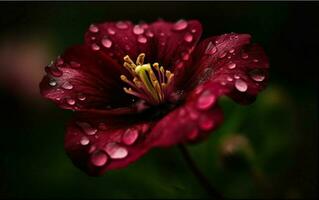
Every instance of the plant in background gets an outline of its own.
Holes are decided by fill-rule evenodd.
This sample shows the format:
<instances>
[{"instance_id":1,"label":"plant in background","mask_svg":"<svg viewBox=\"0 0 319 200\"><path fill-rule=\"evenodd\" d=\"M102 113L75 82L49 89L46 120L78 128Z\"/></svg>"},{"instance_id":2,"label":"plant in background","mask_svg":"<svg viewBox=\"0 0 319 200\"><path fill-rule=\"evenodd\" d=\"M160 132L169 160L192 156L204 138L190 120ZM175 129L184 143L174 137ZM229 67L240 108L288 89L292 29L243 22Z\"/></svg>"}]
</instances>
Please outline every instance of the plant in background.
<instances>
[{"instance_id":1,"label":"plant in background","mask_svg":"<svg viewBox=\"0 0 319 200\"><path fill-rule=\"evenodd\" d=\"M45 69L47 73L40 84L41 94L45 97L55 102L60 108L75 110L76 116L68 125L65 140L65 149L74 164L90 175L100 175L109 170L124 167L135 161L154 147L167 147L179 144L183 154L197 176L206 187L212 189L196 167L183 144L198 142L205 138L222 123L223 119L222 111L217 102L219 97L225 95L242 104L247 104L253 102L257 94L266 86L268 73L268 61L261 47L255 44L250 44L250 35L233 33L210 37L198 43L202 30L201 23L195 20L188 21L182 20L172 23L160 20L150 24L143 23L135 25L128 21L108 22L91 25L85 35L85 43L68 49Z\"/></svg>"}]
</instances>

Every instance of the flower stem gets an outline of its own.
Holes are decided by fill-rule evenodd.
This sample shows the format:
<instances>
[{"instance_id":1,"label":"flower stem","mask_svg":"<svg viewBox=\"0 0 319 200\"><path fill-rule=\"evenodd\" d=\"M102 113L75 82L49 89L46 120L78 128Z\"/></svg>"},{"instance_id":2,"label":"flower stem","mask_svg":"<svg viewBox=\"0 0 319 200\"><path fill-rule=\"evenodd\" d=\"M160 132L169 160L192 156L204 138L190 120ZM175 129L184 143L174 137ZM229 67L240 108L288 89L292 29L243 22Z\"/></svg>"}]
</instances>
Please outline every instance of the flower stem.
<instances>
[{"instance_id":1,"label":"flower stem","mask_svg":"<svg viewBox=\"0 0 319 200\"><path fill-rule=\"evenodd\" d=\"M190 169L199 182L202 186L208 193L213 199L224 199L220 193L212 186L206 176L204 176L197 166L195 162L192 158L189 152L186 147L182 144L180 144L179 147L184 158Z\"/></svg>"}]
</instances>

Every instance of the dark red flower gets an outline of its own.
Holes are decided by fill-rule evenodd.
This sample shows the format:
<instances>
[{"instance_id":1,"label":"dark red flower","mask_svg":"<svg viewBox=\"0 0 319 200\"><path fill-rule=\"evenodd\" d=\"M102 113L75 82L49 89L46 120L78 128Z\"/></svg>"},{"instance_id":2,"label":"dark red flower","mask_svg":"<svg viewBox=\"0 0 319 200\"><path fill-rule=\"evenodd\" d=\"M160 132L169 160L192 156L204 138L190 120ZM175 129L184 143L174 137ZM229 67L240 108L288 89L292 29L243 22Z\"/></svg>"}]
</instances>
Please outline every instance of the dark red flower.
<instances>
[{"instance_id":1,"label":"dark red flower","mask_svg":"<svg viewBox=\"0 0 319 200\"><path fill-rule=\"evenodd\" d=\"M258 92L266 86L268 71L268 61L261 47L250 43L250 35L233 33L211 37L202 41L196 46L202 31L201 23L194 20L189 21L181 20L175 23L163 21L158 21L151 24L141 24L135 25L127 21L92 24L85 35L85 44L71 47L60 57L46 67L47 74L40 84L41 93L45 97L53 101L62 108L76 111L76 118L68 124L65 140L65 149L75 165L91 175L99 175L110 169L125 167L136 160L153 147L166 147L180 143L195 142L204 138L221 124L223 116L217 101L220 96L227 95L239 103L245 104L253 102Z\"/></svg>"}]
</instances>

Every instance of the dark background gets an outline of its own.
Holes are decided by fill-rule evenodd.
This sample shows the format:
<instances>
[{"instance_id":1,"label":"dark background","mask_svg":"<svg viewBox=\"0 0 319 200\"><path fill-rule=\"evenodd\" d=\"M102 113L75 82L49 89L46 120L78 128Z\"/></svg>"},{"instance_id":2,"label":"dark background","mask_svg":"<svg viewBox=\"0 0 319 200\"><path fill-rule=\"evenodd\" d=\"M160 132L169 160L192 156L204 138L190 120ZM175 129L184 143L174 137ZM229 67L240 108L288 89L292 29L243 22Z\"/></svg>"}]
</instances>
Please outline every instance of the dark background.
<instances>
[{"instance_id":1,"label":"dark background","mask_svg":"<svg viewBox=\"0 0 319 200\"><path fill-rule=\"evenodd\" d=\"M181 19L199 19L203 25L203 38L228 32L251 33L254 42L262 44L270 59L270 83L267 89L259 95L255 103L249 106L241 106L224 97L220 100L225 112L225 122L207 141L189 146L192 155L209 180L226 196L232 198L280 197L284 198L317 197L318 137L318 116L317 95L319 39L318 30L318 13L319 7L317 2L300 3L296 2L168 2L55 2L14 2L0 2L0 102L1 107L0 130L0 198L11 197L86 197L113 198L198 198L207 196L187 167L176 147L165 149L154 149L141 159L128 167L120 170L109 171L102 177L89 177L71 164L63 149L63 141L65 124L72 116L73 112L60 109L39 96L38 84L44 73L44 66L61 53L66 47L83 42L84 32L91 23L116 20L130 20L136 23L142 21L151 22L159 18L171 21ZM230 147L234 148L232 152L226 150Z\"/></svg>"}]
</instances>

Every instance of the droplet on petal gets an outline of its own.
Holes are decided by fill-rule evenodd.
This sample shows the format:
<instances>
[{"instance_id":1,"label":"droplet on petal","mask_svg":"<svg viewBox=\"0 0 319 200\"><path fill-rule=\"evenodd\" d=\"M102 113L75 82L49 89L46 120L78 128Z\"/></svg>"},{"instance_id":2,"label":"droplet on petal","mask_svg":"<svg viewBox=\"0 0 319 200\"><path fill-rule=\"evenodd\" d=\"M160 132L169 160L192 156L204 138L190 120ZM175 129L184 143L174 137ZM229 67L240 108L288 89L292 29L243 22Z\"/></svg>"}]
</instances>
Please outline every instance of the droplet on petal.
<instances>
[{"instance_id":1,"label":"droplet on petal","mask_svg":"<svg viewBox=\"0 0 319 200\"><path fill-rule=\"evenodd\" d=\"M252 61L256 63L260 61L257 59L253 59L254 60Z\"/></svg>"},{"instance_id":2,"label":"droplet on petal","mask_svg":"<svg viewBox=\"0 0 319 200\"><path fill-rule=\"evenodd\" d=\"M67 81L65 82L60 86L64 89L69 90L73 89L73 85L71 84Z\"/></svg>"},{"instance_id":3,"label":"droplet on petal","mask_svg":"<svg viewBox=\"0 0 319 200\"><path fill-rule=\"evenodd\" d=\"M252 79L257 82L262 82L265 78L265 76L262 70L257 69L250 71L250 72L249 74L251 78Z\"/></svg>"},{"instance_id":4,"label":"droplet on petal","mask_svg":"<svg viewBox=\"0 0 319 200\"><path fill-rule=\"evenodd\" d=\"M91 141L87 138L89 137L83 136L80 141L80 144L84 146L89 144L90 142Z\"/></svg>"},{"instance_id":5,"label":"droplet on petal","mask_svg":"<svg viewBox=\"0 0 319 200\"><path fill-rule=\"evenodd\" d=\"M89 28L89 30L93 33L97 33L99 30L97 26L93 24L91 24Z\"/></svg>"},{"instance_id":6,"label":"droplet on petal","mask_svg":"<svg viewBox=\"0 0 319 200\"><path fill-rule=\"evenodd\" d=\"M108 143L105 148L105 149L109 156L113 159L120 159L125 158L128 154L128 152L126 148L122 147L117 144L113 142L112 143Z\"/></svg>"},{"instance_id":7,"label":"droplet on petal","mask_svg":"<svg viewBox=\"0 0 319 200\"><path fill-rule=\"evenodd\" d=\"M139 134L137 129L127 129L124 133L122 137L122 140L124 144L128 145L132 145L137 139Z\"/></svg>"},{"instance_id":8,"label":"droplet on petal","mask_svg":"<svg viewBox=\"0 0 319 200\"><path fill-rule=\"evenodd\" d=\"M116 27L120 29L127 29L128 28L128 24L122 21L120 21L116 23Z\"/></svg>"},{"instance_id":9,"label":"droplet on petal","mask_svg":"<svg viewBox=\"0 0 319 200\"><path fill-rule=\"evenodd\" d=\"M144 33L144 29L139 25L135 25L133 29L133 33L137 35L139 35Z\"/></svg>"},{"instance_id":10,"label":"droplet on petal","mask_svg":"<svg viewBox=\"0 0 319 200\"><path fill-rule=\"evenodd\" d=\"M148 30L145 34L147 34L145 35L151 38L155 36L154 35L153 32L152 32Z\"/></svg>"},{"instance_id":11,"label":"droplet on petal","mask_svg":"<svg viewBox=\"0 0 319 200\"><path fill-rule=\"evenodd\" d=\"M182 19L178 21L173 25L173 30L180 31L186 29L188 25L187 21L186 21Z\"/></svg>"},{"instance_id":12,"label":"droplet on petal","mask_svg":"<svg viewBox=\"0 0 319 200\"><path fill-rule=\"evenodd\" d=\"M216 47L213 43L214 42L209 42L209 43L205 51L206 54L210 54L211 55L216 53L217 52L217 48Z\"/></svg>"},{"instance_id":13,"label":"droplet on petal","mask_svg":"<svg viewBox=\"0 0 319 200\"><path fill-rule=\"evenodd\" d=\"M93 128L92 128L90 124L85 122L77 122L77 125L88 135L94 135L97 131L97 129Z\"/></svg>"},{"instance_id":14,"label":"droplet on petal","mask_svg":"<svg viewBox=\"0 0 319 200\"><path fill-rule=\"evenodd\" d=\"M229 53L234 53L235 49L231 49L230 48Z\"/></svg>"},{"instance_id":15,"label":"droplet on petal","mask_svg":"<svg viewBox=\"0 0 319 200\"><path fill-rule=\"evenodd\" d=\"M219 55L219 58L224 58L227 54L227 52L223 52L223 53Z\"/></svg>"},{"instance_id":16,"label":"droplet on petal","mask_svg":"<svg viewBox=\"0 0 319 200\"><path fill-rule=\"evenodd\" d=\"M200 128L201 129L205 131L208 131L212 129L214 125L214 122L212 118L206 115L202 115L200 119L199 120L199 124L198 124Z\"/></svg>"},{"instance_id":17,"label":"droplet on petal","mask_svg":"<svg viewBox=\"0 0 319 200\"><path fill-rule=\"evenodd\" d=\"M139 43L145 44L146 42L147 44L147 38L142 35L139 35L138 39L137 39Z\"/></svg>"},{"instance_id":18,"label":"droplet on petal","mask_svg":"<svg viewBox=\"0 0 319 200\"><path fill-rule=\"evenodd\" d=\"M116 32L115 31L113 28L109 27L107 30L108 34L111 35L115 35Z\"/></svg>"},{"instance_id":19,"label":"droplet on petal","mask_svg":"<svg viewBox=\"0 0 319 200\"><path fill-rule=\"evenodd\" d=\"M235 82L235 86L238 91L242 92L246 92L248 88L248 86L246 82L240 79L237 79Z\"/></svg>"},{"instance_id":20,"label":"droplet on petal","mask_svg":"<svg viewBox=\"0 0 319 200\"><path fill-rule=\"evenodd\" d=\"M247 59L249 57L247 53L242 53L241 58L243 59Z\"/></svg>"},{"instance_id":21,"label":"droplet on petal","mask_svg":"<svg viewBox=\"0 0 319 200\"><path fill-rule=\"evenodd\" d=\"M199 98L198 97L197 103L196 105L198 109L202 110L206 110L210 108L216 101L216 96L209 91L204 91L206 92L203 92Z\"/></svg>"},{"instance_id":22,"label":"droplet on petal","mask_svg":"<svg viewBox=\"0 0 319 200\"><path fill-rule=\"evenodd\" d=\"M45 66L45 71L49 74L50 74L55 77L61 77L63 74L64 73L57 68L58 67L53 66L51 67L47 66L46 68Z\"/></svg>"},{"instance_id":23,"label":"droplet on petal","mask_svg":"<svg viewBox=\"0 0 319 200\"><path fill-rule=\"evenodd\" d=\"M91 49L95 51L101 50L100 49L100 47L95 43L94 42L91 46Z\"/></svg>"},{"instance_id":24,"label":"droplet on petal","mask_svg":"<svg viewBox=\"0 0 319 200\"><path fill-rule=\"evenodd\" d=\"M71 105L75 105L75 103L76 103L74 99L70 98L68 98L67 101L68 104Z\"/></svg>"},{"instance_id":25,"label":"droplet on petal","mask_svg":"<svg viewBox=\"0 0 319 200\"><path fill-rule=\"evenodd\" d=\"M49 85L53 87L57 85L57 82L56 81L52 79L52 80L49 81Z\"/></svg>"},{"instance_id":26,"label":"droplet on petal","mask_svg":"<svg viewBox=\"0 0 319 200\"><path fill-rule=\"evenodd\" d=\"M91 156L91 160L92 164L98 167L100 167L104 165L105 165L108 160L108 157L105 152L101 150L98 150L94 152Z\"/></svg>"},{"instance_id":27,"label":"droplet on petal","mask_svg":"<svg viewBox=\"0 0 319 200\"><path fill-rule=\"evenodd\" d=\"M85 94L80 93L78 94L78 98L80 101L84 101L86 98L87 97L83 95Z\"/></svg>"},{"instance_id":28,"label":"droplet on petal","mask_svg":"<svg viewBox=\"0 0 319 200\"><path fill-rule=\"evenodd\" d=\"M193 41L193 35L189 33L187 33L184 35L184 39L186 42L190 42L189 43Z\"/></svg>"},{"instance_id":29,"label":"droplet on petal","mask_svg":"<svg viewBox=\"0 0 319 200\"><path fill-rule=\"evenodd\" d=\"M230 63L227 65L229 69L233 69L236 68L236 64L234 63Z\"/></svg>"},{"instance_id":30,"label":"droplet on petal","mask_svg":"<svg viewBox=\"0 0 319 200\"><path fill-rule=\"evenodd\" d=\"M111 40L107 38L103 38L101 42L104 47L106 48L110 48L112 45L112 41Z\"/></svg>"}]
</instances>

